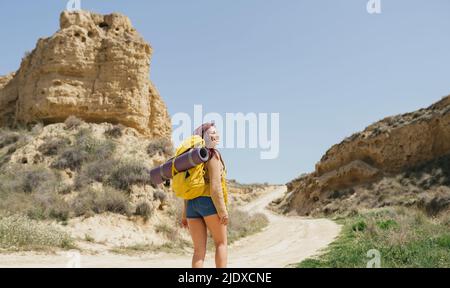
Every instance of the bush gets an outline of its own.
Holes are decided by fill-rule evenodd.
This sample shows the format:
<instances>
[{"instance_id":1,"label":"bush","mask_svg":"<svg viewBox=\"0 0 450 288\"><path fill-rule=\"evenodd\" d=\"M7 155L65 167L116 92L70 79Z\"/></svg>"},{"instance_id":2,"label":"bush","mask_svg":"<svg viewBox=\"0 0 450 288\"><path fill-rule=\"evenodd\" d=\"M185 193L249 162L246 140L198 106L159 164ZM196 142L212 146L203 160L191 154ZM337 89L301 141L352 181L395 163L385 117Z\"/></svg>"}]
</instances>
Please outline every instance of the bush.
<instances>
[{"instance_id":1,"label":"bush","mask_svg":"<svg viewBox=\"0 0 450 288\"><path fill-rule=\"evenodd\" d=\"M101 140L97 139L92 135L92 131L88 129L82 129L76 134L77 141L75 145L78 149L87 152L89 156L89 161L100 160L104 160L111 157L116 147L115 143L110 140Z\"/></svg>"},{"instance_id":2,"label":"bush","mask_svg":"<svg viewBox=\"0 0 450 288\"><path fill-rule=\"evenodd\" d=\"M160 233L164 235L168 240L172 242L176 242L180 241L180 237L178 229L177 230L176 226L173 226L167 223L163 223L156 225L155 229L156 233Z\"/></svg>"},{"instance_id":3,"label":"bush","mask_svg":"<svg viewBox=\"0 0 450 288\"><path fill-rule=\"evenodd\" d=\"M105 135L112 138L118 138L122 137L123 133L123 131L125 128L126 127L121 124L117 124L119 125L115 125L111 128L105 131Z\"/></svg>"},{"instance_id":4,"label":"bush","mask_svg":"<svg viewBox=\"0 0 450 288\"><path fill-rule=\"evenodd\" d=\"M35 221L23 216L9 216L7 217L0 218L0 248L14 250L28 250L52 248L55 247L67 249L74 247L74 243L69 235L49 225L36 221Z\"/></svg>"},{"instance_id":5,"label":"bush","mask_svg":"<svg viewBox=\"0 0 450 288\"><path fill-rule=\"evenodd\" d=\"M142 202L138 204L136 208L135 215L138 215L144 217L145 220L148 220L153 215L154 211L154 207L150 204L147 202Z\"/></svg>"},{"instance_id":6,"label":"bush","mask_svg":"<svg viewBox=\"0 0 450 288\"><path fill-rule=\"evenodd\" d=\"M159 200L161 203L165 203L165 202L167 198L167 194L164 192L160 190L156 190L153 195L153 199L155 200Z\"/></svg>"},{"instance_id":7,"label":"bush","mask_svg":"<svg viewBox=\"0 0 450 288\"><path fill-rule=\"evenodd\" d=\"M33 195L33 206L28 208L27 213L28 217L32 219L38 220L51 219L55 219L59 221L67 221L71 216L71 209L67 202L56 192L51 193L47 193L37 193Z\"/></svg>"},{"instance_id":8,"label":"bush","mask_svg":"<svg viewBox=\"0 0 450 288\"><path fill-rule=\"evenodd\" d=\"M146 167L139 163L133 162L123 163L118 166L113 172L109 178L108 183L117 189L129 191L132 185L141 184L143 185L151 183L151 178Z\"/></svg>"},{"instance_id":9,"label":"bush","mask_svg":"<svg viewBox=\"0 0 450 288\"><path fill-rule=\"evenodd\" d=\"M39 152L46 156L53 156L59 154L60 151L68 145L70 144L70 140L66 139L53 139L41 145L38 149Z\"/></svg>"},{"instance_id":10,"label":"bush","mask_svg":"<svg viewBox=\"0 0 450 288\"><path fill-rule=\"evenodd\" d=\"M88 154L87 152L83 150L77 149L77 147L73 147L75 148L70 148L65 150L60 157L52 163L51 167L53 168L60 169L69 169L74 170L79 169L84 162L88 159Z\"/></svg>"},{"instance_id":11,"label":"bush","mask_svg":"<svg viewBox=\"0 0 450 288\"><path fill-rule=\"evenodd\" d=\"M230 212L230 219L228 227L229 235L229 244L241 238L260 232L263 228L267 226L269 222L267 216L261 213L250 214L247 212L237 209L233 208Z\"/></svg>"},{"instance_id":12,"label":"bush","mask_svg":"<svg viewBox=\"0 0 450 288\"><path fill-rule=\"evenodd\" d=\"M18 166L14 166L12 170L3 172L0 176L0 192L9 193L30 193L37 192L56 191L60 185L56 176L52 171L45 167L41 166L22 167L21 165L16 165Z\"/></svg>"},{"instance_id":13,"label":"bush","mask_svg":"<svg viewBox=\"0 0 450 288\"><path fill-rule=\"evenodd\" d=\"M74 146L67 148L63 152L58 158L52 165L52 168L61 169L67 169L78 170L86 162L90 162L98 160L105 160L112 157L114 151L116 146L114 142L107 140L103 141L95 139L89 129L83 129L78 132L76 136L77 140Z\"/></svg>"},{"instance_id":14,"label":"bush","mask_svg":"<svg viewBox=\"0 0 450 288\"><path fill-rule=\"evenodd\" d=\"M12 213L20 213L25 214L34 219L56 219L60 221L66 221L70 216L70 210L67 204L59 194L63 192L67 191L67 187L62 184L59 178L52 171L45 167L40 166L24 167L18 165L12 167L12 171L4 171L0 176L0 211L6 211Z\"/></svg>"},{"instance_id":15,"label":"bush","mask_svg":"<svg viewBox=\"0 0 450 288\"><path fill-rule=\"evenodd\" d=\"M174 151L173 152L173 147L172 143L169 139L165 138L161 138L153 140L152 140L147 147L147 154L151 157L155 156L156 154L160 153L164 155L172 155Z\"/></svg>"},{"instance_id":16,"label":"bush","mask_svg":"<svg viewBox=\"0 0 450 288\"><path fill-rule=\"evenodd\" d=\"M75 116L69 116L64 122L67 129L71 129L76 128L85 123L84 121L80 119Z\"/></svg>"},{"instance_id":17,"label":"bush","mask_svg":"<svg viewBox=\"0 0 450 288\"><path fill-rule=\"evenodd\" d=\"M86 164L78 174L75 180L75 188L79 189L88 185L94 182L94 181L103 183L107 182L108 178L119 164L118 160L111 159L106 160L100 160L90 163Z\"/></svg>"},{"instance_id":18,"label":"bush","mask_svg":"<svg viewBox=\"0 0 450 288\"><path fill-rule=\"evenodd\" d=\"M72 201L71 205L74 212L76 216L88 215L93 213L100 214L105 212L109 212L121 214L129 216L131 213L131 209L130 204L127 197L124 193L111 188L106 188L102 191L98 191L88 188L88 189L81 191L77 197Z\"/></svg>"},{"instance_id":19,"label":"bush","mask_svg":"<svg viewBox=\"0 0 450 288\"><path fill-rule=\"evenodd\" d=\"M358 232L359 231L364 231L367 227L367 225L364 220L359 220L361 221L358 221L352 225L352 231Z\"/></svg>"},{"instance_id":20,"label":"bush","mask_svg":"<svg viewBox=\"0 0 450 288\"><path fill-rule=\"evenodd\" d=\"M20 134L12 132L5 132L7 133L2 133L0 139L0 149L15 143L19 141L20 137L21 137Z\"/></svg>"}]
</instances>

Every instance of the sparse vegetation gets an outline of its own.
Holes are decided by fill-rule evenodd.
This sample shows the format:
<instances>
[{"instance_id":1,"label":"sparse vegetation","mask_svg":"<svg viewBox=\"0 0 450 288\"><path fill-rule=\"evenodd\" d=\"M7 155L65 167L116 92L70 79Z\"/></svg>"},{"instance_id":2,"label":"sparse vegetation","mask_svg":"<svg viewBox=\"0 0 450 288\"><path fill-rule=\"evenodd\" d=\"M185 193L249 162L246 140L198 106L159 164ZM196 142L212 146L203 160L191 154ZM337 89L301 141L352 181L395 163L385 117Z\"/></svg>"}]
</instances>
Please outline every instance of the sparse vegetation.
<instances>
[{"instance_id":1,"label":"sparse vegetation","mask_svg":"<svg viewBox=\"0 0 450 288\"><path fill-rule=\"evenodd\" d=\"M47 250L56 247L66 249L70 249L74 248L74 243L70 236L56 228L48 224L36 221L23 216L14 216L0 217L0 249L17 251L30 250Z\"/></svg>"},{"instance_id":2,"label":"sparse vegetation","mask_svg":"<svg viewBox=\"0 0 450 288\"><path fill-rule=\"evenodd\" d=\"M65 138L54 138L56 139L51 139L46 142L39 147L38 150L40 152L44 155L47 156L52 156L56 155L70 144L70 140L69 140Z\"/></svg>"},{"instance_id":3,"label":"sparse vegetation","mask_svg":"<svg viewBox=\"0 0 450 288\"><path fill-rule=\"evenodd\" d=\"M159 200L162 204L165 203L165 202L167 198L167 194L164 192L160 190L156 190L153 195L154 200Z\"/></svg>"},{"instance_id":4,"label":"sparse vegetation","mask_svg":"<svg viewBox=\"0 0 450 288\"><path fill-rule=\"evenodd\" d=\"M122 137L123 133L123 131L125 128L126 127L121 124L117 124L119 125L115 125L111 128L105 131L105 135L112 138L118 138Z\"/></svg>"},{"instance_id":5,"label":"sparse vegetation","mask_svg":"<svg viewBox=\"0 0 450 288\"><path fill-rule=\"evenodd\" d=\"M89 185L95 181L106 184L109 177L116 168L121 163L114 159L109 159L105 160L99 160L86 164L77 175L75 182L75 188L80 189Z\"/></svg>"},{"instance_id":6,"label":"sparse vegetation","mask_svg":"<svg viewBox=\"0 0 450 288\"><path fill-rule=\"evenodd\" d=\"M83 239L87 242L94 243L95 241L95 239L91 236L89 234L85 234L85 239Z\"/></svg>"},{"instance_id":7,"label":"sparse vegetation","mask_svg":"<svg viewBox=\"0 0 450 288\"><path fill-rule=\"evenodd\" d=\"M59 194L66 189L59 179L50 169L40 166L21 167L19 164L13 172L0 173L0 211L6 211L12 213L23 213L34 219L47 219L51 218L63 221L67 220L69 216L69 209Z\"/></svg>"},{"instance_id":8,"label":"sparse vegetation","mask_svg":"<svg viewBox=\"0 0 450 288\"><path fill-rule=\"evenodd\" d=\"M122 163L115 168L109 178L107 182L117 189L123 190L125 191L129 191L132 185L138 184L143 185L151 183L151 178L147 168L143 164L135 162L125 162L127 163Z\"/></svg>"},{"instance_id":9,"label":"sparse vegetation","mask_svg":"<svg viewBox=\"0 0 450 288\"><path fill-rule=\"evenodd\" d=\"M66 129L73 129L78 127L84 123L85 123L84 121L80 119L75 116L70 116L65 120L64 124L65 122Z\"/></svg>"},{"instance_id":10,"label":"sparse vegetation","mask_svg":"<svg viewBox=\"0 0 450 288\"><path fill-rule=\"evenodd\" d=\"M15 132L3 132L2 134L1 132L0 143L0 149L15 143L19 141L20 137L20 134Z\"/></svg>"},{"instance_id":11,"label":"sparse vegetation","mask_svg":"<svg viewBox=\"0 0 450 288\"><path fill-rule=\"evenodd\" d=\"M182 254L184 253L184 248L190 246L190 242L181 241L176 243L168 242L161 245L157 245L144 243L129 246L125 246L115 247L109 251L116 254L134 256L139 255L144 253L155 252L177 253Z\"/></svg>"},{"instance_id":12,"label":"sparse vegetation","mask_svg":"<svg viewBox=\"0 0 450 288\"><path fill-rule=\"evenodd\" d=\"M74 145L67 148L62 152L52 165L52 168L61 169L70 169L75 170L80 169L83 164L87 162L91 162L99 160L105 160L111 157L115 149L115 143L109 140L99 140L93 137L91 131L88 129L81 129L76 136L77 141Z\"/></svg>"},{"instance_id":13,"label":"sparse vegetation","mask_svg":"<svg viewBox=\"0 0 450 288\"><path fill-rule=\"evenodd\" d=\"M94 213L96 214L100 214L105 212L109 212L121 214L128 216L132 215L131 206L128 197L122 192L108 187L104 187L104 189L100 191L95 190L91 188L81 191L76 198L72 201L71 206L76 216L91 215Z\"/></svg>"},{"instance_id":14,"label":"sparse vegetation","mask_svg":"<svg viewBox=\"0 0 450 288\"><path fill-rule=\"evenodd\" d=\"M146 222L149 218L151 218L154 213L154 207L148 202L140 202L136 207L135 215L138 215L143 217Z\"/></svg>"},{"instance_id":15,"label":"sparse vegetation","mask_svg":"<svg viewBox=\"0 0 450 288\"><path fill-rule=\"evenodd\" d=\"M259 232L268 225L269 222L267 216L261 213L250 214L237 208L232 208L230 212L230 222L228 228L228 242L231 243L239 239Z\"/></svg>"},{"instance_id":16,"label":"sparse vegetation","mask_svg":"<svg viewBox=\"0 0 450 288\"><path fill-rule=\"evenodd\" d=\"M147 154L151 157L152 157L158 154L158 153L164 155L172 155L174 151L173 145L170 139L163 138L159 138L159 139L152 140L148 146L147 147Z\"/></svg>"},{"instance_id":17,"label":"sparse vegetation","mask_svg":"<svg viewBox=\"0 0 450 288\"><path fill-rule=\"evenodd\" d=\"M87 161L88 157L88 153L87 152L83 150L79 150L76 148L68 148L70 149L66 149L52 165L52 168L61 169L73 169L71 170L79 169L84 162Z\"/></svg>"},{"instance_id":18,"label":"sparse vegetation","mask_svg":"<svg viewBox=\"0 0 450 288\"><path fill-rule=\"evenodd\" d=\"M403 208L388 208L390 209L374 210L348 218L338 220L344 225L343 230L338 239L327 248L322 256L305 260L299 264L299 267L366 267L368 261L367 252L372 249L378 250L381 254L381 267L450 267L450 230L448 215L444 215L440 218L429 218L422 212L415 209Z\"/></svg>"}]
</instances>

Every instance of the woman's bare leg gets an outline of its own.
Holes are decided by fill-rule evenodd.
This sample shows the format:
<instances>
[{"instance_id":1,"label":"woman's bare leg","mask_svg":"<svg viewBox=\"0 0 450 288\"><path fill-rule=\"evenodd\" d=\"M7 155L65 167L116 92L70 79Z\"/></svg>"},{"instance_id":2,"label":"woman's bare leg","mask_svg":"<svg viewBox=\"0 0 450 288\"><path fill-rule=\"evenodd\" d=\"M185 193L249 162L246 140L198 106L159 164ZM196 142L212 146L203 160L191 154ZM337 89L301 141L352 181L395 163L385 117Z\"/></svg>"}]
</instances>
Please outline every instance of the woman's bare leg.
<instances>
[{"instance_id":1,"label":"woman's bare leg","mask_svg":"<svg viewBox=\"0 0 450 288\"><path fill-rule=\"evenodd\" d=\"M215 256L216 268L227 268L227 226L220 223L220 219L217 214L213 214L215 215L208 216L204 218L207 226L210 231L215 243L216 251Z\"/></svg>"},{"instance_id":2,"label":"woman's bare leg","mask_svg":"<svg viewBox=\"0 0 450 288\"><path fill-rule=\"evenodd\" d=\"M194 249L194 254L192 260L192 268L203 268L205 258L206 254L207 234L207 228L203 219L199 218L188 218L188 224L191 237L193 241Z\"/></svg>"}]
</instances>

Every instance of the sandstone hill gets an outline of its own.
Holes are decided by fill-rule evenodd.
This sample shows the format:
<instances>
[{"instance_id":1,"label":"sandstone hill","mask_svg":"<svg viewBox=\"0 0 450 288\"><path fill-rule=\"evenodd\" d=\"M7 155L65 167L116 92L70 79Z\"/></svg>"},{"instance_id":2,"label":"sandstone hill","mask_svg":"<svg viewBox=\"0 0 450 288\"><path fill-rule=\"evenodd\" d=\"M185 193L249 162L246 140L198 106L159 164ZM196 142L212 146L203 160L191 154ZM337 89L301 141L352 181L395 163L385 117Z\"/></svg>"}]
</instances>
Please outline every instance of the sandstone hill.
<instances>
[{"instance_id":1,"label":"sandstone hill","mask_svg":"<svg viewBox=\"0 0 450 288\"><path fill-rule=\"evenodd\" d=\"M363 131L350 136L340 143L331 147L317 164L314 172L300 177L288 183L288 194L274 203L273 206L285 213L291 212L302 215L310 215L344 213L351 213L364 208L375 208L398 205L422 207L432 215L450 207L450 95L428 108L405 114L386 118L369 126Z\"/></svg>"},{"instance_id":2,"label":"sandstone hill","mask_svg":"<svg viewBox=\"0 0 450 288\"><path fill-rule=\"evenodd\" d=\"M48 38L39 39L34 50L26 54L17 72L0 78L0 126L11 126L18 123L30 123L41 120L44 124L60 123L72 115L92 123L108 122L134 128L146 136L155 137L170 137L171 123L166 107L154 85L149 81L149 71L152 49L135 30L127 17L119 14L101 15L84 11L63 12L60 17L60 30Z\"/></svg>"},{"instance_id":3,"label":"sandstone hill","mask_svg":"<svg viewBox=\"0 0 450 288\"><path fill-rule=\"evenodd\" d=\"M153 186L150 180L149 169L165 162L174 153L171 139L171 121L164 102L149 79L151 48L137 33L127 17L118 14L102 15L81 11L72 13L63 12L60 17L60 29L51 37L39 40L35 49L25 56L18 71L0 78L0 251L58 248L76 248L97 253L101 252L130 253L189 249L190 239L188 232L179 226L183 201L175 197L168 185ZM265 216L239 211L231 213L230 242L258 231L267 223ZM231 209L246 203L270 189L270 185L243 185L230 180Z\"/></svg>"}]
</instances>

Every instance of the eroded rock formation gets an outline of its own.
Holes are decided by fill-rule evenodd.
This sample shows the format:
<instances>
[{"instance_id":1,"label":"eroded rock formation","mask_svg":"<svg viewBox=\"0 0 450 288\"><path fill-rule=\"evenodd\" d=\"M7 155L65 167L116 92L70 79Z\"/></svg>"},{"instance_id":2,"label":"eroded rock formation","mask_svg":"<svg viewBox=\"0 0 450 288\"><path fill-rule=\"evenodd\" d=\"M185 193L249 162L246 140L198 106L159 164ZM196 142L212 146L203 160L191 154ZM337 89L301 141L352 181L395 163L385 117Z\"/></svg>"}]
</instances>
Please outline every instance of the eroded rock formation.
<instances>
[{"instance_id":1,"label":"eroded rock formation","mask_svg":"<svg viewBox=\"0 0 450 288\"><path fill-rule=\"evenodd\" d=\"M100 15L84 11L77 12L63 12L60 17L60 30L49 38L39 39L36 48L24 58L19 69L15 74L0 78L0 125L10 125L15 122L27 123L39 120L47 124L61 122L71 115L76 116L90 122L99 123L103 122L118 123L134 128L146 136L155 137L170 137L171 123L166 107L154 85L149 81L149 71L152 49L135 30L128 18L120 14Z\"/></svg>"},{"instance_id":2,"label":"eroded rock formation","mask_svg":"<svg viewBox=\"0 0 450 288\"><path fill-rule=\"evenodd\" d=\"M288 183L288 193L286 197L273 204L284 212L294 211L301 215L309 215L318 212L327 212L334 202L354 198L355 206L363 206L364 198L376 195L365 195L359 198L356 187L369 183L373 183L387 177L401 173L405 170L442 157L450 152L450 95L426 109L421 109L415 112L386 118L369 126L362 132L355 134L329 149L316 166L315 171L310 174L304 175ZM395 202L384 201L385 195L379 194L377 199L373 200L372 206L378 206L389 205ZM439 178L435 181L445 183L449 180L445 171L438 174ZM391 194L404 190L394 186L391 180ZM364 193L380 193L372 188L365 187ZM404 175L400 177L403 182L400 186L407 188ZM335 204L332 212L342 209ZM411 192L415 187L410 187ZM402 195L396 195L397 199Z\"/></svg>"}]
</instances>

